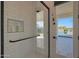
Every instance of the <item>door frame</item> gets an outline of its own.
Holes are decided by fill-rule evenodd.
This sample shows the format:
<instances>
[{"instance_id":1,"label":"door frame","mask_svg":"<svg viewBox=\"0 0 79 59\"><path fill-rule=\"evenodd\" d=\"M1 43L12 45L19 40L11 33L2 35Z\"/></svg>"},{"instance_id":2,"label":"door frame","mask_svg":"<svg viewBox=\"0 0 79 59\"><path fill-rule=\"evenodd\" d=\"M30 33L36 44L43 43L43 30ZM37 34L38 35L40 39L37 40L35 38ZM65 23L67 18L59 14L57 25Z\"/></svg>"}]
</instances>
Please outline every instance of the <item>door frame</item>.
<instances>
[{"instance_id":1,"label":"door frame","mask_svg":"<svg viewBox=\"0 0 79 59\"><path fill-rule=\"evenodd\" d=\"M1 1L1 58L4 58L4 1ZM39 2L43 5L43 6L47 8L48 12L48 59L50 56L50 8L42 1Z\"/></svg>"},{"instance_id":2,"label":"door frame","mask_svg":"<svg viewBox=\"0 0 79 59\"><path fill-rule=\"evenodd\" d=\"M1 58L4 58L4 1L1 1Z\"/></svg>"}]
</instances>

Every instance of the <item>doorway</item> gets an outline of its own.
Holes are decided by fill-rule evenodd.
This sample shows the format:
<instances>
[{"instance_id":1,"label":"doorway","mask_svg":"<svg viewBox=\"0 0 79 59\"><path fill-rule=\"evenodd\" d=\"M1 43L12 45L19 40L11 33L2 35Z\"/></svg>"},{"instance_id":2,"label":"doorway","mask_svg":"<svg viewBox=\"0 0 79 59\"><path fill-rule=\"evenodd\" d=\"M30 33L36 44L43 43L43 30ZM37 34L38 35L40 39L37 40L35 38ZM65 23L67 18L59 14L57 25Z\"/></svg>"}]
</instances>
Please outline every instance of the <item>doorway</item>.
<instances>
[{"instance_id":1,"label":"doorway","mask_svg":"<svg viewBox=\"0 0 79 59\"><path fill-rule=\"evenodd\" d=\"M68 2L61 4L57 6L56 7L56 14L57 28L57 33L56 46L56 52L59 56L60 55L67 57L73 57L73 2ZM65 12L64 13L64 11L65 11Z\"/></svg>"}]
</instances>

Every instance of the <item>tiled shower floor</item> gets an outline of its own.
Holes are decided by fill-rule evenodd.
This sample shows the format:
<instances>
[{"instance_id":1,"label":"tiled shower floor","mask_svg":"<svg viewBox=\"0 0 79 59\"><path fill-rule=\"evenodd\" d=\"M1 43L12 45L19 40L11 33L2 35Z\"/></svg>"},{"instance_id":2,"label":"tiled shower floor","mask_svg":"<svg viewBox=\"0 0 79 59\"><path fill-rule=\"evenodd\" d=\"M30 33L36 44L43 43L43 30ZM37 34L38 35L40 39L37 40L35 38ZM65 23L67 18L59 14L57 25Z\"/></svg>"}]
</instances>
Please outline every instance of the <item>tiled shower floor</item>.
<instances>
[{"instance_id":1,"label":"tiled shower floor","mask_svg":"<svg viewBox=\"0 0 79 59\"><path fill-rule=\"evenodd\" d=\"M32 52L28 54L27 58L46 58L48 57L40 53L36 52Z\"/></svg>"}]
</instances>

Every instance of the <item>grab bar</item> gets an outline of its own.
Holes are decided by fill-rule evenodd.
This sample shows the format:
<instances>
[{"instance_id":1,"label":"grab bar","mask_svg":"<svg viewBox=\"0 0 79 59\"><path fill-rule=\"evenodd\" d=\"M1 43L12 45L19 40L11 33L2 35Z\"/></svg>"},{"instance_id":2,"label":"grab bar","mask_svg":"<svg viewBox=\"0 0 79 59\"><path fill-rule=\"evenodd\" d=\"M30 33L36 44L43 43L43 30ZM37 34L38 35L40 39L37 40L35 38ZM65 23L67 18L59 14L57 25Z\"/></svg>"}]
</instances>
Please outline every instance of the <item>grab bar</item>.
<instances>
[{"instance_id":1,"label":"grab bar","mask_svg":"<svg viewBox=\"0 0 79 59\"><path fill-rule=\"evenodd\" d=\"M40 36L41 35L37 35L35 36L29 37L17 40L10 40L8 41L12 43L21 41L30 39L36 37Z\"/></svg>"}]
</instances>

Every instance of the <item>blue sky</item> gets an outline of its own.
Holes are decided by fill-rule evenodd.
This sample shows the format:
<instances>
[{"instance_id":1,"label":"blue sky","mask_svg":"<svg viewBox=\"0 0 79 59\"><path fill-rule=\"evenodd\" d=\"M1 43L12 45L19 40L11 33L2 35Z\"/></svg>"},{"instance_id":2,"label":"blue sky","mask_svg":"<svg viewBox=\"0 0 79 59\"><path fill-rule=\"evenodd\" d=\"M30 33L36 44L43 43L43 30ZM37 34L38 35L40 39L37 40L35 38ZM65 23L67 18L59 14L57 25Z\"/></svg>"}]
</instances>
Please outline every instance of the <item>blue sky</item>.
<instances>
[{"instance_id":1,"label":"blue sky","mask_svg":"<svg viewBox=\"0 0 79 59\"><path fill-rule=\"evenodd\" d=\"M61 18L57 19L57 22L58 26L63 26L63 25L67 27L73 27L73 17L69 17L65 18Z\"/></svg>"}]
</instances>

